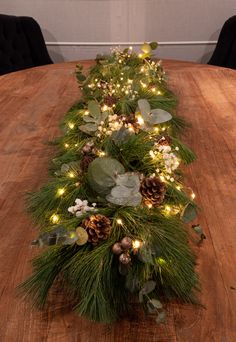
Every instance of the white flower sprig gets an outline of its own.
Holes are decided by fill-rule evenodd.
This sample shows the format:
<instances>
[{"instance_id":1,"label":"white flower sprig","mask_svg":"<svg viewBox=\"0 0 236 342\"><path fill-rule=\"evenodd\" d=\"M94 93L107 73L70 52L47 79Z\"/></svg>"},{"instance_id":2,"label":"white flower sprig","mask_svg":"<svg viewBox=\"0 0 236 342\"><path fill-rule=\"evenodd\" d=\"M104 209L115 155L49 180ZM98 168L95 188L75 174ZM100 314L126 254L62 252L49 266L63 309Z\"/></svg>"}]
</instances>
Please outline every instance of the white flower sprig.
<instances>
[{"instance_id":1,"label":"white flower sprig","mask_svg":"<svg viewBox=\"0 0 236 342\"><path fill-rule=\"evenodd\" d=\"M72 206L68 208L68 212L72 213L73 214L77 216L75 217L79 217L81 216L87 212L90 211L94 211L96 206L96 203L92 203L92 206L89 206L87 200L76 199L75 202L75 206Z\"/></svg>"}]
</instances>

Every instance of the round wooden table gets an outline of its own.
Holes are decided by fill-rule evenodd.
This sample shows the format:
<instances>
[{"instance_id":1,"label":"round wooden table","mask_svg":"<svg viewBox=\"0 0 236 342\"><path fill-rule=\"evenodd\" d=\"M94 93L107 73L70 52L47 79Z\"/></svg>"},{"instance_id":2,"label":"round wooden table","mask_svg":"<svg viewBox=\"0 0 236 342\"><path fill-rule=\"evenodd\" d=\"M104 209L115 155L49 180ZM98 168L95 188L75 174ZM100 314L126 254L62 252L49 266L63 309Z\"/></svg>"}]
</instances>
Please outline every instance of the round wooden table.
<instances>
[{"instance_id":1,"label":"round wooden table","mask_svg":"<svg viewBox=\"0 0 236 342\"><path fill-rule=\"evenodd\" d=\"M49 161L55 153L54 149L45 143L59 134L58 124L63 115L80 96L76 80L73 73L76 63L68 63L34 68L0 77L0 217L0 341L5 342L67 341L94 342L130 342L135 341L150 342L155 341L170 342L174 341L187 342L236 342L236 185L235 181L236 167L236 71L203 65L165 60L164 65L169 75L169 84L179 98L178 113L189 121L192 125L183 138L198 156L198 160L188 167L186 173L186 182L195 190L197 202L202 209L199 219L207 237L202 246L198 248L198 270L201 278L202 292L199 297L206 309L190 305L169 304L167 308L167 324L159 326L150 318L145 319L142 312L138 311L137 317L129 320L125 319L109 328L78 317L64 304L60 295L52 293L50 300L51 304L42 312L31 310L29 305L16 297L15 287L30 274L30 260L37 252L37 248L31 248L30 243L38 235L25 211L24 199L25 193L36 189L46 181ZM81 63L86 67L91 65L90 60Z\"/></svg>"}]
</instances>

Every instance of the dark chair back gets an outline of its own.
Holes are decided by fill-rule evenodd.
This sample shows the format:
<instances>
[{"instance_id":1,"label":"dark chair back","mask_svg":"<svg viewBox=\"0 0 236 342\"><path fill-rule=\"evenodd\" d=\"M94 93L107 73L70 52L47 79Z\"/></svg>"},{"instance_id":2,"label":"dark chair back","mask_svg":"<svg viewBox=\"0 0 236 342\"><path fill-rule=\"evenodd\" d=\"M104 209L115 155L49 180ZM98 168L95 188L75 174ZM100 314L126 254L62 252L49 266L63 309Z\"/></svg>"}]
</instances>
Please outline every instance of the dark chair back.
<instances>
[{"instance_id":1,"label":"dark chair back","mask_svg":"<svg viewBox=\"0 0 236 342\"><path fill-rule=\"evenodd\" d=\"M38 23L32 17L19 17L0 14L0 75L32 67L53 63L48 53L40 27Z\"/></svg>"},{"instance_id":2,"label":"dark chair back","mask_svg":"<svg viewBox=\"0 0 236 342\"><path fill-rule=\"evenodd\" d=\"M233 16L227 20L224 24L220 33L218 41L215 49L211 58L208 63L208 64L225 67L236 69L236 16Z\"/></svg>"}]
</instances>

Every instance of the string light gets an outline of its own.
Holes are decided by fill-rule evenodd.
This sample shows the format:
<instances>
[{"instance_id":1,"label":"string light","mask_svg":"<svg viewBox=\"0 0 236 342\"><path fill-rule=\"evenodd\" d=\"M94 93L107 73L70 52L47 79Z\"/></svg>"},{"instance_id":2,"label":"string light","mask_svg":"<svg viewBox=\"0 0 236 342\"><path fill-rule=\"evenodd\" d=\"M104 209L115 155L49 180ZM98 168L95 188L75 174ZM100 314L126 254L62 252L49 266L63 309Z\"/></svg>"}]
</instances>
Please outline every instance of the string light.
<instances>
[{"instance_id":1,"label":"string light","mask_svg":"<svg viewBox=\"0 0 236 342\"><path fill-rule=\"evenodd\" d=\"M143 55L141 53L137 55L139 56L137 57L142 58Z\"/></svg>"},{"instance_id":2,"label":"string light","mask_svg":"<svg viewBox=\"0 0 236 342\"><path fill-rule=\"evenodd\" d=\"M141 81L140 82L143 88L146 88L147 86L147 84L146 84Z\"/></svg>"},{"instance_id":3,"label":"string light","mask_svg":"<svg viewBox=\"0 0 236 342\"><path fill-rule=\"evenodd\" d=\"M68 173L68 177L71 178L75 178L75 176L74 171L73 173L72 171Z\"/></svg>"},{"instance_id":4,"label":"string light","mask_svg":"<svg viewBox=\"0 0 236 342\"><path fill-rule=\"evenodd\" d=\"M116 220L117 224L122 225L123 223L123 222L120 218Z\"/></svg>"},{"instance_id":5,"label":"string light","mask_svg":"<svg viewBox=\"0 0 236 342\"><path fill-rule=\"evenodd\" d=\"M103 157L107 154L103 151L98 151L98 155L99 157Z\"/></svg>"},{"instance_id":6,"label":"string light","mask_svg":"<svg viewBox=\"0 0 236 342\"><path fill-rule=\"evenodd\" d=\"M144 123L144 121L142 117L140 116L142 115L138 115L137 118L138 123L139 125L143 125Z\"/></svg>"},{"instance_id":7,"label":"string light","mask_svg":"<svg viewBox=\"0 0 236 342\"><path fill-rule=\"evenodd\" d=\"M193 200L196 196L193 192L191 195L191 196Z\"/></svg>"},{"instance_id":8,"label":"string light","mask_svg":"<svg viewBox=\"0 0 236 342\"><path fill-rule=\"evenodd\" d=\"M180 186L176 186L176 189L180 191L181 189L181 187Z\"/></svg>"},{"instance_id":9,"label":"string light","mask_svg":"<svg viewBox=\"0 0 236 342\"><path fill-rule=\"evenodd\" d=\"M148 203L147 206L150 210L152 208L152 204L150 203Z\"/></svg>"},{"instance_id":10,"label":"string light","mask_svg":"<svg viewBox=\"0 0 236 342\"><path fill-rule=\"evenodd\" d=\"M108 110L109 108L107 105L103 105L102 110L103 112Z\"/></svg>"},{"instance_id":11,"label":"string light","mask_svg":"<svg viewBox=\"0 0 236 342\"><path fill-rule=\"evenodd\" d=\"M75 126L76 125L72 122L69 122L68 125L70 129L73 129Z\"/></svg>"},{"instance_id":12,"label":"string light","mask_svg":"<svg viewBox=\"0 0 236 342\"><path fill-rule=\"evenodd\" d=\"M86 115L90 114L89 113L89 111L87 110L83 113Z\"/></svg>"},{"instance_id":13,"label":"string light","mask_svg":"<svg viewBox=\"0 0 236 342\"><path fill-rule=\"evenodd\" d=\"M69 148L69 144L67 143L65 143L64 146L65 148Z\"/></svg>"},{"instance_id":14,"label":"string light","mask_svg":"<svg viewBox=\"0 0 236 342\"><path fill-rule=\"evenodd\" d=\"M171 210L170 206L166 205L165 208L165 210L169 213Z\"/></svg>"},{"instance_id":15,"label":"string light","mask_svg":"<svg viewBox=\"0 0 236 342\"><path fill-rule=\"evenodd\" d=\"M60 220L60 219L59 215L55 213L55 214L52 215L50 219L53 224L57 224Z\"/></svg>"},{"instance_id":16,"label":"string light","mask_svg":"<svg viewBox=\"0 0 236 342\"><path fill-rule=\"evenodd\" d=\"M133 242L132 240L132 245L133 249L139 249L141 247L142 243L142 242L138 240L134 240Z\"/></svg>"},{"instance_id":17,"label":"string light","mask_svg":"<svg viewBox=\"0 0 236 342\"><path fill-rule=\"evenodd\" d=\"M158 90L157 93L157 95L161 95L162 93L162 92Z\"/></svg>"},{"instance_id":18,"label":"string light","mask_svg":"<svg viewBox=\"0 0 236 342\"><path fill-rule=\"evenodd\" d=\"M165 178L162 174L160 177L160 180L163 182L165 182Z\"/></svg>"},{"instance_id":19,"label":"string light","mask_svg":"<svg viewBox=\"0 0 236 342\"><path fill-rule=\"evenodd\" d=\"M158 133L159 132L159 128L157 126L156 128L155 126L154 131Z\"/></svg>"},{"instance_id":20,"label":"string light","mask_svg":"<svg viewBox=\"0 0 236 342\"><path fill-rule=\"evenodd\" d=\"M151 88L152 93L153 92L156 92L156 88L154 87L155 88Z\"/></svg>"},{"instance_id":21,"label":"string light","mask_svg":"<svg viewBox=\"0 0 236 342\"><path fill-rule=\"evenodd\" d=\"M60 196L61 196L65 193L65 189L64 188L60 188L57 190L57 194Z\"/></svg>"}]
</instances>

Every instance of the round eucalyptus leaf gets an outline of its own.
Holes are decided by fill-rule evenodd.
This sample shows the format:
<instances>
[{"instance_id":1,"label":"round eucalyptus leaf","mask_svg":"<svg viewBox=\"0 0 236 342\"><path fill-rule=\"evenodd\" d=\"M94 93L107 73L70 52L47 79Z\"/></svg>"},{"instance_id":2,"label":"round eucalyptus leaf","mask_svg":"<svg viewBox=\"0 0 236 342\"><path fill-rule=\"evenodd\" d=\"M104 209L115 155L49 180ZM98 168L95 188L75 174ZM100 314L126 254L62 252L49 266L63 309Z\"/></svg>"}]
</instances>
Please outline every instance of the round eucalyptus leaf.
<instances>
[{"instance_id":1,"label":"round eucalyptus leaf","mask_svg":"<svg viewBox=\"0 0 236 342\"><path fill-rule=\"evenodd\" d=\"M80 246L81 246L87 243L88 239L88 234L86 230L82 227L77 227L76 230L76 234L78 239L77 239L76 243Z\"/></svg>"},{"instance_id":2,"label":"round eucalyptus leaf","mask_svg":"<svg viewBox=\"0 0 236 342\"><path fill-rule=\"evenodd\" d=\"M88 181L90 185L98 194L105 195L109 193L111 188L115 185L115 181L118 174L122 174L126 171L125 170L123 166L120 162L113 158L105 157L101 157L103 158L97 158L92 162L90 164L88 170Z\"/></svg>"}]
</instances>

